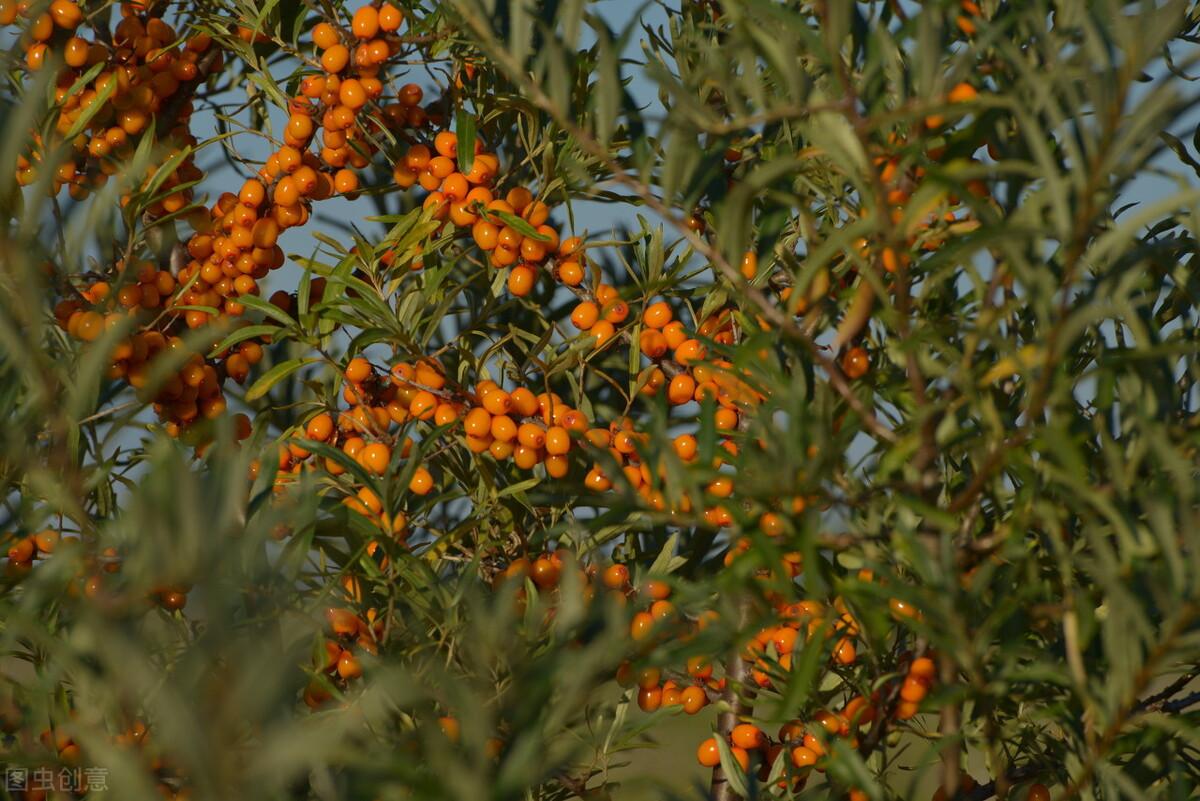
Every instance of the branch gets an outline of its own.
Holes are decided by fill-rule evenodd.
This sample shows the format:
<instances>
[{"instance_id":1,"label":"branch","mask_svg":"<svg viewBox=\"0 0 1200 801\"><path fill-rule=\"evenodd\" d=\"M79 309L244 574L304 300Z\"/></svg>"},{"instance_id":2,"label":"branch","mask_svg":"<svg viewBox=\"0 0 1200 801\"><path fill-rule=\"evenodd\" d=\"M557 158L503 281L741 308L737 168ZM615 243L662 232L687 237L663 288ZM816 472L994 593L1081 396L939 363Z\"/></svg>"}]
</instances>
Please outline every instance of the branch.
<instances>
[{"instance_id":1,"label":"branch","mask_svg":"<svg viewBox=\"0 0 1200 801\"><path fill-rule=\"evenodd\" d=\"M558 108L541 87L494 37L489 26L470 9L459 7L464 19L509 78L522 86L527 93L529 101L548 115L586 151L604 165L611 175L611 180L629 187L647 206L684 237L696 252L705 258L762 313L763 317L801 345L828 376L829 383L859 417L870 432L886 442L894 443L898 438L853 392L847 379L834 359L825 355L822 348L787 315L766 297L761 290L749 284L736 267L729 263L719 251L687 225L686 220L664 204L645 183L628 175L605 147Z\"/></svg>"},{"instance_id":2,"label":"branch","mask_svg":"<svg viewBox=\"0 0 1200 801\"><path fill-rule=\"evenodd\" d=\"M748 686L750 671L748 664L742 657L740 645L735 644L727 660L725 672L726 686L723 699L729 709L721 713L718 718L717 736L728 738L733 729L743 717L752 713L752 704L749 694L743 695L742 690ZM719 765L713 769L710 791L710 801L732 801L737 797L724 777L721 767ZM743 595L739 602L737 631L743 630L748 624L750 609L750 595Z\"/></svg>"}]
</instances>

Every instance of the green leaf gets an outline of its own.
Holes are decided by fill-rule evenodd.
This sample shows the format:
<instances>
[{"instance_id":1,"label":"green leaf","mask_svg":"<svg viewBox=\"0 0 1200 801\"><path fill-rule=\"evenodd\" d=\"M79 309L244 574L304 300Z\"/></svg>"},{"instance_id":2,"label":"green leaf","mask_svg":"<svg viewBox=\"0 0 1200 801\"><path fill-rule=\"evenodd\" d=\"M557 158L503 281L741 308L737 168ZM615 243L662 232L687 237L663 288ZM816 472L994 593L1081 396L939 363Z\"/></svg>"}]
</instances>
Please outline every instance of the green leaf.
<instances>
[{"instance_id":1,"label":"green leaf","mask_svg":"<svg viewBox=\"0 0 1200 801\"><path fill-rule=\"evenodd\" d=\"M212 354L220 354L235 345L248 340L279 333L279 326L261 324L241 327L230 334L213 347Z\"/></svg>"},{"instance_id":2,"label":"green leaf","mask_svg":"<svg viewBox=\"0 0 1200 801\"><path fill-rule=\"evenodd\" d=\"M267 394L272 387L291 374L307 365L320 362L320 358L297 358L282 362L274 366L261 376L246 392L245 397L246 402L253 401Z\"/></svg>"},{"instance_id":3,"label":"green leaf","mask_svg":"<svg viewBox=\"0 0 1200 801\"><path fill-rule=\"evenodd\" d=\"M456 117L455 131L457 140L457 170L464 175L472 169L475 154L476 140L476 119L474 114L470 113L464 108L460 108L457 112Z\"/></svg>"},{"instance_id":4,"label":"green leaf","mask_svg":"<svg viewBox=\"0 0 1200 801\"><path fill-rule=\"evenodd\" d=\"M497 216L507 225L520 234L525 237L531 238L537 241L545 242L550 241L550 237L546 235L538 233L532 225L525 220L511 213L500 210L488 210L488 216Z\"/></svg>"},{"instance_id":5,"label":"green leaf","mask_svg":"<svg viewBox=\"0 0 1200 801\"><path fill-rule=\"evenodd\" d=\"M286 312L268 301L253 295L247 295L238 297L238 301L247 307L256 310L289 327L297 327L297 322ZM278 328L275 328L275 333L279 333Z\"/></svg>"},{"instance_id":6,"label":"green leaf","mask_svg":"<svg viewBox=\"0 0 1200 801\"><path fill-rule=\"evenodd\" d=\"M714 735L719 752L722 773L736 797L745 798L750 797L746 783L746 776L737 760L733 756L731 748L723 736L718 733Z\"/></svg>"}]
</instances>

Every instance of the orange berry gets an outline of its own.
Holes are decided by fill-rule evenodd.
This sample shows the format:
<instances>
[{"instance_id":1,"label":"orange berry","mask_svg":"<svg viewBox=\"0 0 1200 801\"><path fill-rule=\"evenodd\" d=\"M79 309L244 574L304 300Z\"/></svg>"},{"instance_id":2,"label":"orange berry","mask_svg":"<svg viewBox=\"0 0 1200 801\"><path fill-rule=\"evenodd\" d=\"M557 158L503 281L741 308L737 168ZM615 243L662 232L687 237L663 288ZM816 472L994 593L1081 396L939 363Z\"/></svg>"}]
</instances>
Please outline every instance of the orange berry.
<instances>
[{"instance_id":1,"label":"orange berry","mask_svg":"<svg viewBox=\"0 0 1200 801\"><path fill-rule=\"evenodd\" d=\"M438 404L437 398L433 393L426 390L420 390L413 396L409 406L409 414L414 418L422 420L429 420L433 418Z\"/></svg>"},{"instance_id":2,"label":"orange berry","mask_svg":"<svg viewBox=\"0 0 1200 801\"><path fill-rule=\"evenodd\" d=\"M716 739L710 737L702 742L698 748L697 753L697 759L700 765L707 767L717 767L720 763L720 751Z\"/></svg>"},{"instance_id":3,"label":"orange berry","mask_svg":"<svg viewBox=\"0 0 1200 801\"><path fill-rule=\"evenodd\" d=\"M863 348L857 346L850 349L843 355L842 362L842 368L848 378L855 380L863 377L869 371L870 365L870 360L867 351Z\"/></svg>"},{"instance_id":4,"label":"orange berry","mask_svg":"<svg viewBox=\"0 0 1200 801\"><path fill-rule=\"evenodd\" d=\"M479 219L474 224L472 228L472 236L476 244L484 251L490 251L497 248L499 228L495 225L483 219Z\"/></svg>"},{"instance_id":5,"label":"orange berry","mask_svg":"<svg viewBox=\"0 0 1200 801\"><path fill-rule=\"evenodd\" d=\"M662 701L663 692L661 688L656 687L650 688L640 688L638 695L638 704L641 709L646 712L653 712L660 708Z\"/></svg>"},{"instance_id":6,"label":"orange berry","mask_svg":"<svg viewBox=\"0 0 1200 801\"><path fill-rule=\"evenodd\" d=\"M596 304L590 301L585 301L576 306L571 315L572 324L577 328L581 330L589 330L596 324L599 318L599 310Z\"/></svg>"},{"instance_id":7,"label":"orange berry","mask_svg":"<svg viewBox=\"0 0 1200 801\"><path fill-rule=\"evenodd\" d=\"M87 62L90 49L90 44L84 39L80 37L73 37L66 42L64 49L64 59L67 65L74 68L79 68L84 66Z\"/></svg>"},{"instance_id":8,"label":"orange berry","mask_svg":"<svg viewBox=\"0 0 1200 801\"><path fill-rule=\"evenodd\" d=\"M71 0L55 0L50 4L49 12L55 24L62 28L72 30L79 26L83 20L83 13L77 4Z\"/></svg>"},{"instance_id":9,"label":"orange berry","mask_svg":"<svg viewBox=\"0 0 1200 801\"><path fill-rule=\"evenodd\" d=\"M438 720L439 727L444 735L452 742L458 742L460 738L460 725L456 718L450 717L440 717Z\"/></svg>"},{"instance_id":10,"label":"orange berry","mask_svg":"<svg viewBox=\"0 0 1200 801\"><path fill-rule=\"evenodd\" d=\"M391 449L383 443L370 443L361 450L358 455L358 460L362 465L375 474L382 475L386 471L391 459Z\"/></svg>"},{"instance_id":11,"label":"orange berry","mask_svg":"<svg viewBox=\"0 0 1200 801\"><path fill-rule=\"evenodd\" d=\"M337 671L340 677L347 680L356 678L362 675L362 668L357 658L349 650L343 650L338 660L337 667Z\"/></svg>"},{"instance_id":12,"label":"orange berry","mask_svg":"<svg viewBox=\"0 0 1200 801\"><path fill-rule=\"evenodd\" d=\"M348 381L356 384L361 383L369 378L372 373L372 368L369 362L365 358L359 357L354 357L348 364L345 371L345 376Z\"/></svg>"},{"instance_id":13,"label":"orange berry","mask_svg":"<svg viewBox=\"0 0 1200 801\"><path fill-rule=\"evenodd\" d=\"M324 442L332 435L334 428L333 418L327 413L321 413L307 422L306 435L308 439Z\"/></svg>"},{"instance_id":14,"label":"orange berry","mask_svg":"<svg viewBox=\"0 0 1200 801\"><path fill-rule=\"evenodd\" d=\"M569 452L571 444L570 436L567 430L560 426L552 426L546 431L545 438L545 446L547 453L554 455L562 455Z\"/></svg>"},{"instance_id":15,"label":"orange berry","mask_svg":"<svg viewBox=\"0 0 1200 801\"><path fill-rule=\"evenodd\" d=\"M602 582L608 589L619 590L624 588L628 585L629 579L629 571L627 567L621 564L614 564L606 568L602 575Z\"/></svg>"},{"instance_id":16,"label":"orange berry","mask_svg":"<svg viewBox=\"0 0 1200 801\"><path fill-rule=\"evenodd\" d=\"M413 474L409 484L410 491L418 495L427 495L433 488L433 478L431 473L424 467L418 467Z\"/></svg>"},{"instance_id":17,"label":"orange berry","mask_svg":"<svg viewBox=\"0 0 1200 801\"><path fill-rule=\"evenodd\" d=\"M578 262L572 261L568 261L560 264L557 270L559 280L567 286L578 286L583 280L584 275L582 267Z\"/></svg>"},{"instance_id":18,"label":"orange berry","mask_svg":"<svg viewBox=\"0 0 1200 801\"><path fill-rule=\"evenodd\" d=\"M349 169L342 169L335 173L333 181L335 191L340 194L349 194L355 192L359 186L358 174Z\"/></svg>"},{"instance_id":19,"label":"orange berry","mask_svg":"<svg viewBox=\"0 0 1200 801\"><path fill-rule=\"evenodd\" d=\"M512 408L511 396L503 390L497 389L493 389L483 393L480 400L483 407L492 415L503 415L508 413Z\"/></svg>"},{"instance_id":20,"label":"orange berry","mask_svg":"<svg viewBox=\"0 0 1200 801\"><path fill-rule=\"evenodd\" d=\"M901 688L900 695L901 699L908 702L916 704L923 700L928 692L928 688L924 682L909 675L904 681Z\"/></svg>"},{"instance_id":21,"label":"orange berry","mask_svg":"<svg viewBox=\"0 0 1200 801\"><path fill-rule=\"evenodd\" d=\"M533 449L539 449L543 447L546 439L546 432L541 426L534 423L524 423L518 427L517 436L520 444Z\"/></svg>"},{"instance_id":22,"label":"orange berry","mask_svg":"<svg viewBox=\"0 0 1200 801\"><path fill-rule=\"evenodd\" d=\"M757 274L757 255L753 252L748 252L743 255L740 266L740 271L743 277L747 280L752 280Z\"/></svg>"},{"instance_id":23,"label":"orange berry","mask_svg":"<svg viewBox=\"0 0 1200 801\"><path fill-rule=\"evenodd\" d=\"M508 289L513 296L522 297L530 294L536 282L536 274L532 268L524 265L519 265L512 268L509 274L507 282Z\"/></svg>"},{"instance_id":24,"label":"orange berry","mask_svg":"<svg viewBox=\"0 0 1200 801\"><path fill-rule=\"evenodd\" d=\"M707 705L708 701L706 693L701 687L696 686L692 686L683 690L681 694L680 700L686 714L692 715L697 713Z\"/></svg>"},{"instance_id":25,"label":"orange berry","mask_svg":"<svg viewBox=\"0 0 1200 801\"><path fill-rule=\"evenodd\" d=\"M1049 791L1045 784L1035 783L1031 784L1026 795L1026 801L1050 801L1051 796Z\"/></svg>"},{"instance_id":26,"label":"orange berry","mask_svg":"<svg viewBox=\"0 0 1200 801\"><path fill-rule=\"evenodd\" d=\"M589 327L588 334L595 338L595 345L597 348L603 345L611 339L615 334L615 330L613 324L606 320L602 320Z\"/></svg>"},{"instance_id":27,"label":"orange berry","mask_svg":"<svg viewBox=\"0 0 1200 801\"><path fill-rule=\"evenodd\" d=\"M349 62L350 58L350 52L346 46L340 44L336 44L326 49L322 55L320 60L322 67L326 72L335 74L340 72L345 69Z\"/></svg>"},{"instance_id":28,"label":"orange berry","mask_svg":"<svg viewBox=\"0 0 1200 801\"><path fill-rule=\"evenodd\" d=\"M510 442L516 439L517 435L517 427L514 421L508 415L495 415L491 421L490 432L493 438L502 442Z\"/></svg>"},{"instance_id":29,"label":"orange berry","mask_svg":"<svg viewBox=\"0 0 1200 801\"><path fill-rule=\"evenodd\" d=\"M734 745L749 750L760 748L765 744L765 738L763 732L757 727L751 724L737 724L729 734Z\"/></svg>"},{"instance_id":30,"label":"orange berry","mask_svg":"<svg viewBox=\"0 0 1200 801\"><path fill-rule=\"evenodd\" d=\"M659 301L646 307L643 313L643 321L646 326L653 329L661 329L671 322L673 315L671 307L664 301Z\"/></svg>"},{"instance_id":31,"label":"orange berry","mask_svg":"<svg viewBox=\"0 0 1200 801\"><path fill-rule=\"evenodd\" d=\"M651 599L657 601L667 600L671 593L671 589L670 585L663 581L651 579L646 582L643 588L643 592Z\"/></svg>"},{"instance_id":32,"label":"orange berry","mask_svg":"<svg viewBox=\"0 0 1200 801\"><path fill-rule=\"evenodd\" d=\"M685 373L681 373L673 378L668 386L667 392L667 396L670 402L675 405L686 404L692 400L696 389L696 382L691 376Z\"/></svg>"},{"instance_id":33,"label":"orange berry","mask_svg":"<svg viewBox=\"0 0 1200 801\"><path fill-rule=\"evenodd\" d=\"M434 144L434 148L440 155L449 159L457 159L457 136L453 132L443 131L435 135Z\"/></svg>"},{"instance_id":34,"label":"orange berry","mask_svg":"<svg viewBox=\"0 0 1200 801\"><path fill-rule=\"evenodd\" d=\"M797 746L791 750L790 757L793 765L798 769L804 769L812 766L818 761L818 755L806 746Z\"/></svg>"},{"instance_id":35,"label":"orange berry","mask_svg":"<svg viewBox=\"0 0 1200 801\"><path fill-rule=\"evenodd\" d=\"M686 366L696 361L700 361L706 358L707 353L704 345L695 339L688 339L675 347L674 354L675 361L682 365Z\"/></svg>"},{"instance_id":36,"label":"orange berry","mask_svg":"<svg viewBox=\"0 0 1200 801\"><path fill-rule=\"evenodd\" d=\"M352 78L348 78L340 84L338 97L341 104L353 110L357 110L363 107L367 101L367 96L362 84L359 80Z\"/></svg>"},{"instance_id":37,"label":"orange berry","mask_svg":"<svg viewBox=\"0 0 1200 801\"><path fill-rule=\"evenodd\" d=\"M379 10L378 17L380 29L386 32L394 32L400 29L403 19L403 15L400 9L390 3L384 3Z\"/></svg>"},{"instance_id":38,"label":"orange berry","mask_svg":"<svg viewBox=\"0 0 1200 801\"><path fill-rule=\"evenodd\" d=\"M320 22L313 28L312 33L314 44L320 49L325 50L339 43L339 37L336 28L328 22Z\"/></svg>"},{"instance_id":39,"label":"orange berry","mask_svg":"<svg viewBox=\"0 0 1200 801\"><path fill-rule=\"evenodd\" d=\"M380 29L379 12L372 5L367 5L358 9L353 16L351 26L352 31L357 38L365 40L374 38Z\"/></svg>"},{"instance_id":40,"label":"orange berry","mask_svg":"<svg viewBox=\"0 0 1200 801\"><path fill-rule=\"evenodd\" d=\"M677 455L685 461L690 461L695 458L698 447L698 443L696 437L690 434L684 434L676 437L673 441L673 447Z\"/></svg>"},{"instance_id":41,"label":"orange berry","mask_svg":"<svg viewBox=\"0 0 1200 801\"><path fill-rule=\"evenodd\" d=\"M950 103L957 103L968 102L975 99L978 95L977 91L973 86L966 82L962 82L953 87L946 97Z\"/></svg>"},{"instance_id":42,"label":"orange berry","mask_svg":"<svg viewBox=\"0 0 1200 801\"><path fill-rule=\"evenodd\" d=\"M919 657L913 661L908 671L908 675L926 682L932 682L936 675L936 667L932 659L925 657Z\"/></svg>"}]
</instances>

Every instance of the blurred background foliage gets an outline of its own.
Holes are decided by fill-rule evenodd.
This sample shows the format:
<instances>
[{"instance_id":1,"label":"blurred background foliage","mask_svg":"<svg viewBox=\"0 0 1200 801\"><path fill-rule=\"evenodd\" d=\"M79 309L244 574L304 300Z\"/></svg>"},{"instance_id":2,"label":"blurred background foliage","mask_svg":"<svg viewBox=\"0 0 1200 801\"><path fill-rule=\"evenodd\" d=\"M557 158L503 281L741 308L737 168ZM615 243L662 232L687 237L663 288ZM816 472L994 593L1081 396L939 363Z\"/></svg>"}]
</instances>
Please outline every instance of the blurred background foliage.
<instances>
[{"instance_id":1,"label":"blurred background foliage","mask_svg":"<svg viewBox=\"0 0 1200 801\"><path fill-rule=\"evenodd\" d=\"M1193 798L1200 789L1200 638L1196 230L1200 196L1200 134L1194 134L1200 10L1192 2L735 0L648 4L412 1L402 4L411 45L396 80L420 82L445 124L470 125L504 165L499 184L534 186L562 230L588 236L590 265L632 306L630 346L597 348L566 326L578 297L550 281L517 299L467 241L441 231L416 199L394 187L389 159L407 143L385 140L356 201L338 200L282 241L289 260L269 287L297 293L292 315L248 302L245 319L273 327L262 365L226 397L254 426L240 443L228 414L205 424L205 440L169 437L143 392L108 376L113 352L135 320L82 343L54 324L53 305L126 254L168 265L177 223L144 222L158 187L143 178L171 152L148 138L104 187L83 198L50 197L50 172L21 187L15 167L36 130L52 160L55 70L27 71L23 22L7 29L0 181L0 525L7 548L47 528L61 539L29 569L10 562L0 585L0 717L6 766L103 765L112 799L616 799L717 797L693 752L731 702L768 732L862 694L889 709L912 655L936 654L940 678L916 717L875 724L833 744L822 772L794 790L750 776L729 782L754 797L926 798L939 786L962 798L1025 797L1035 779L1059 798ZM384 475L311 471L281 487L272 468L287 441L336 459L302 434L308 416L339 401L344 358L359 352L383 361L437 354L451 379L551 387L596 422L633 416L648 435L641 458L662 467L667 508L658 511L619 479L607 494L470 453L427 425ZM200 88L193 122L200 208L254 173L277 138L300 77L313 71L310 29L323 18L349 19L356 5L199 0L156 7L181 32L209 34L226 57ZM681 665L695 655L732 665L754 634L778 623L779 601L837 601L858 627L857 660L830 660L831 641L814 637L752 702L726 694L696 718L666 707L647 715L614 679L620 666ZM662 297L696 326L725 309L742 334L734 344L709 343L763 399L741 415L738 452L715 469L714 402L676 406L640 395L639 310ZM667 582L682 620L717 613L700 633L630 640L635 601L588 593L570 568L555 592L495 578L512 560L555 550L569 565L626 563L640 588L650 576ZM343 683L322 670L329 627L339 609L373 610L361 678ZM390 540L340 501L363 481L413 529L407 543ZM738 497L721 529L705 521L706 486L734 472ZM211 349L234 329L216 323L185 334L191 349ZM436 491L420 497L405 490L419 462L434 470ZM670 447L679 432L695 432L700 459L685 464ZM869 353L869 373L851 380L843 356L853 344ZM795 581L770 570L789 552L802 554L804 571ZM88 1L90 25L118 15L118 6ZM158 362L149 387L179 369L185 354ZM910 176L895 204L885 166ZM778 511L783 534L762 530L767 510ZM749 250L760 267L747 281L738 265ZM163 592L184 593L183 608L164 609ZM310 710L315 686L331 700Z\"/></svg>"}]
</instances>

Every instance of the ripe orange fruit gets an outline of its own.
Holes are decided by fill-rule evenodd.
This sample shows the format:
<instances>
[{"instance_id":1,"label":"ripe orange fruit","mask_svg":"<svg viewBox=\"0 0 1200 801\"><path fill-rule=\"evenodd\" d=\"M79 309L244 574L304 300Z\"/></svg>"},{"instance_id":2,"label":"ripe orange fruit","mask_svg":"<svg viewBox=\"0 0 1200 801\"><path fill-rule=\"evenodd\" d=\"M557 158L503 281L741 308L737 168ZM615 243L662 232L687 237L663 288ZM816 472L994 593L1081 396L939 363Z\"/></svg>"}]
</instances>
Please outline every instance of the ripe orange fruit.
<instances>
[{"instance_id":1,"label":"ripe orange fruit","mask_svg":"<svg viewBox=\"0 0 1200 801\"><path fill-rule=\"evenodd\" d=\"M380 27L379 12L372 5L367 5L358 9L354 14L352 19L351 28L355 36L360 39L372 39L379 31Z\"/></svg>"},{"instance_id":2,"label":"ripe orange fruit","mask_svg":"<svg viewBox=\"0 0 1200 801\"><path fill-rule=\"evenodd\" d=\"M400 9L390 3L385 3L380 7L378 17L380 29L389 33L397 31L401 27L403 20L403 15Z\"/></svg>"},{"instance_id":3,"label":"ripe orange fruit","mask_svg":"<svg viewBox=\"0 0 1200 801\"><path fill-rule=\"evenodd\" d=\"M308 422L306 428L306 436L310 439L323 442L327 440L332 435L334 428L333 418L327 413L320 413Z\"/></svg>"},{"instance_id":4,"label":"ripe orange fruit","mask_svg":"<svg viewBox=\"0 0 1200 801\"><path fill-rule=\"evenodd\" d=\"M798 769L803 769L811 767L816 763L818 758L817 754L810 749L804 746L797 746L791 750L790 757L793 765Z\"/></svg>"},{"instance_id":5,"label":"ripe orange fruit","mask_svg":"<svg viewBox=\"0 0 1200 801\"><path fill-rule=\"evenodd\" d=\"M502 442L510 442L516 439L517 433L517 427L514 421L508 415L496 415L491 420L490 432L493 438Z\"/></svg>"},{"instance_id":6,"label":"ripe orange fruit","mask_svg":"<svg viewBox=\"0 0 1200 801\"><path fill-rule=\"evenodd\" d=\"M350 52L346 46L339 44L335 44L323 52L320 60L322 67L326 72L335 74L340 72L345 69L349 62L350 58Z\"/></svg>"},{"instance_id":7,"label":"ripe orange fruit","mask_svg":"<svg viewBox=\"0 0 1200 801\"><path fill-rule=\"evenodd\" d=\"M381 475L386 472L391 458L391 450L386 444L376 442L367 445L358 453L358 461L371 472Z\"/></svg>"},{"instance_id":8,"label":"ripe orange fruit","mask_svg":"<svg viewBox=\"0 0 1200 801\"><path fill-rule=\"evenodd\" d=\"M936 667L932 659L925 657L919 657L913 661L908 671L908 675L920 680L928 682L932 682L936 675Z\"/></svg>"},{"instance_id":9,"label":"ripe orange fruit","mask_svg":"<svg viewBox=\"0 0 1200 801\"><path fill-rule=\"evenodd\" d=\"M481 395L480 401L482 405L487 412L493 415L506 415L512 408L512 403L511 396L503 390L499 389L493 389Z\"/></svg>"},{"instance_id":10,"label":"ripe orange fruit","mask_svg":"<svg viewBox=\"0 0 1200 801\"><path fill-rule=\"evenodd\" d=\"M532 268L524 265L519 265L512 268L508 277L507 283L508 289L514 296L523 297L531 293L536 280L536 274Z\"/></svg>"},{"instance_id":11,"label":"ripe orange fruit","mask_svg":"<svg viewBox=\"0 0 1200 801\"><path fill-rule=\"evenodd\" d=\"M72 30L79 26L83 20L83 13L77 4L71 0L55 0L50 4L49 12L55 24L64 29Z\"/></svg>"},{"instance_id":12,"label":"ripe orange fruit","mask_svg":"<svg viewBox=\"0 0 1200 801\"><path fill-rule=\"evenodd\" d=\"M595 338L595 345L597 348L608 342L615 334L615 330L613 324L606 320L602 320L592 325L588 330L588 334Z\"/></svg>"},{"instance_id":13,"label":"ripe orange fruit","mask_svg":"<svg viewBox=\"0 0 1200 801\"><path fill-rule=\"evenodd\" d=\"M490 435L492 416L487 410L478 407L471 410L464 419L464 428L469 436L481 437Z\"/></svg>"},{"instance_id":14,"label":"ripe orange fruit","mask_svg":"<svg viewBox=\"0 0 1200 801\"><path fill-rule=\"evenodd\" d=\"M707 767L717 767L720 763L720 751L715 738L710 737L702 742L697 750L697 759L700 765Z\"/></svg>"},{"instance_id":15,"label":"ripe orange fruit","mask_svg":"<svg viewBox=\"0 0 1200 801\"><path fill-rule=\"evenodd\" d=\"M363 671L361 665L356 657L349 650L343 650L338 660L337 667L338 674L344 679L352 679L361 676Z\"/></svg>"},{"instance_id":16,"label":"ripe orange fruit","mask_svg":"<svg viewBox=\"0 0 1200 801\"><path fill-rule=\"evenodd\" d=\"M676 437L673 441L673 447L677 455L685 461L691 461L697 455L698 443L696 437L690 434L684 434Z\"/></svg>"},{"instance_id":17,"label":"ripe orange fruit","mask_svg":"<svg viewBox=\"0 0 1200 801\"><path fill-rule=\"evenodd\" d=\"M312 34L314 43L320 50L325 50L339 43L339 36L335 27L327 22L322 21L313 27Z\"/></svg>"},{"instance_id":18,"label":"ripe orange fruit","mask_svg":"<svg viewBox=\"0 0 1200 801\"><path fill-rule=\"evenodd\" d=\"M639 689L638 697L638 704L641 709L646 712L653 712L660 708L662 701L663 692L661 688L657 687Z\"/></svg>"},{"instance_id":19,"label":"ripe orange fruit","mask_svg":"<svg viewBox=\"0 0 1200 801\"><path fill-rule=\"evenodd\" d=\"M571 444L570 436L567 430L560 426L552 426L546 431L545 446L547 453L554 455L562 455L569 452Z\"/></svg>"},{"instance_id":20,"label":"ripe orange fruit","mask_svg":"<svg viewBox=\"0 0 1200 801\"><path fill-rule=\"evenodd\" d=\"M916 704L923 700L928 692L928 688L925 683L913 677L909 676L903 682L900 692L900 697L905 701Z\"/></svg>"},{"instance_id":21,"label":"ripe orange fruit","mask_svg":"<svg viewBox=\"0 0 1200 801\"><path fill-rule=\"evenodd\" d=\"M704 360L707 354L706 347L696 339L688 339L675 347L674 356L675 361L682 365L687 365L693 362Z\"/></svg>"},{"instance_id":22,"label":"ripe orange fruit","mask_svg":"<svg viewBox=\"0 0 1200 801\"><path fill-rule=\"evenodd\" d=\"M596 324L599 318L599 309L595 303L590 301L585 301L576 306L571 315L572 324L577 328L581 330L589 330Z\"/></svg>"},{"instance_id":23,"label":"ripe orange fruit","mask_svg":"<svg viewBox=\"0 0 1200 801\"><path fill-rule=\"evenodd\" d=\"M705 692L700 686L692 686L683 690L681 694L680 700L686 714L692 715L697 713L707 705L708 700Z\"/></svg>"},{"instance_id":24,"label":"ripe orange fruit","mask_svg":"<svg viewBox=\"0 0 1200 801\"><path fill-rule=\"evenodd\" d=\"M47 529L38 532L33 535L33 540L39 552L48 554L54 552L60 537L59 533L51 529Z\"/></svg>"},{"instance_id":25,"label":"ripe orange fruit","mask_svg":"<svg viewBox=\"0 0 1200 801\"><path fill-rule=\"evenodd\" d=\"M643 321L646 326L653 329L661 329L671 322L673 315L671 307L664 300L648 305L643 312Z\"/></svg>"},{"instance_id":26,"label":"ripe orange fruit","mask_svg":"<svg viewBox=\"0 0 1200 801\"><path fill-rule=\"evenodd\" d=\"M434 143L434 148L438 154L449 159L455 159L457 156L457 137L455 133L447 131L442 131L435 136Z\"/></svg>"},{"instance_id":27,"label":"ripe orange fruit","mask_svg":"<svg viewBox=\"0 0 1200 801\"><path fill-rule=\"evenodd\" d=\"M952 103L957 103L968 102L975 99L978 95L977 91L970 83L962 82L951 89L947 96L948 101Z\"/></svg>"},{"instance_id":28,"label":"ripe orange fruit","mask_svg":"<svg viewBox=\"0 0 1200 801\"><path fill-rule=\"evenodd\" d=\"M458 720L452 717L440 717L438 720L439 727L444 735L453 742L458 742L460 738L460 726Z\"/></svg>"},{"instance_id":29,"label":"ripe orange fruit","mask_svg":"<svg viewBox=\"0 0 1200 801\"><path fill-rule=\"evenodd\" d=\"M359 357L354 357L348 364L345 371L345 376L348 381L357 384L361 383L367 379L372 374L372 368L369 362L365 358Z\"/></svg>"},{"instance_id":30,"label":"ripe orange fruit","mask_svg":"<svg viewBox=\"0 0 1200 801\"><path fill-rule=\"evenodd\" d=\"M690 402L693 398L696 388L696 382L691 376L685 373L681 373L673 378L669 384L667 390L667 396L670 402L675 405L681 405Z\"/></svg>"},{"instance_id":31,"label":"ripe orange fruit","mask_svg":"<svg viewBox=\"0 0 1200 801\"><path fill-rule=\"evenodd\" d=\"M747 280L752 280L757 274L758 263L757 256L754 252L748 252L743 255L740 266L740 271L743 277Z\"/></svg>"},{"instance_id":32,"label":"ripe orange fruit","mask_svg":"<svg viewBox=\"0 0 1200 801\"><path fill-rule=\"evenodd\" d=\"M747 724L743 723L735 726L730 734L731 739L734 745L748 750L760 748L765 744L765 737L762 731L757 727L752 724Z\"/></svg>"},{"instance_id":33,"label":"ripe orange fruit","mask_svg":"<svg viewBox=\"0 0 1200 801\"><path fill-rule=\"evenodd\" d=\"M558 276L561 281L568 286L577 286L583 281L584 275L582 267L578 262L572 261L566 261L559 265L557 269Z\"/></svg>"},{"instance_id":34,"label":"ripe orange fruit","mask_svg":"<svg viewBox=\"0 0 1200 801\"><path fill-rule=\"evenodd\" d=\"M629 579L629 571L627 567L621 564L614 564L605 569L602 575L602 581L604 585L610 589L619 590L624 588L628 585Z\"/></svg>"},{"instance_id":35,"label":"ripe orange fruit","mask_svg":"<svg viewBox=\"0 0 1200 801\"><path fill-rule=\"evenodd\" d=\"M855 380L863 377L869 371L870 365L869 355L864 348L857 346L850 349L843 355L842 362L842 368L848 378Z\"/></svg>"},{"instance_id":36,"label":"ripe orange fruit","mask_svg":"<svg viewBox=\"0 0 1200 801\"><path fill-rule=\"evenodd\" d=\"M409 486L410 491L418 495L425 495L432 491L434 483L432 474L425 467L418 467L412 476Z\"/></svg>"}]
</instances>

